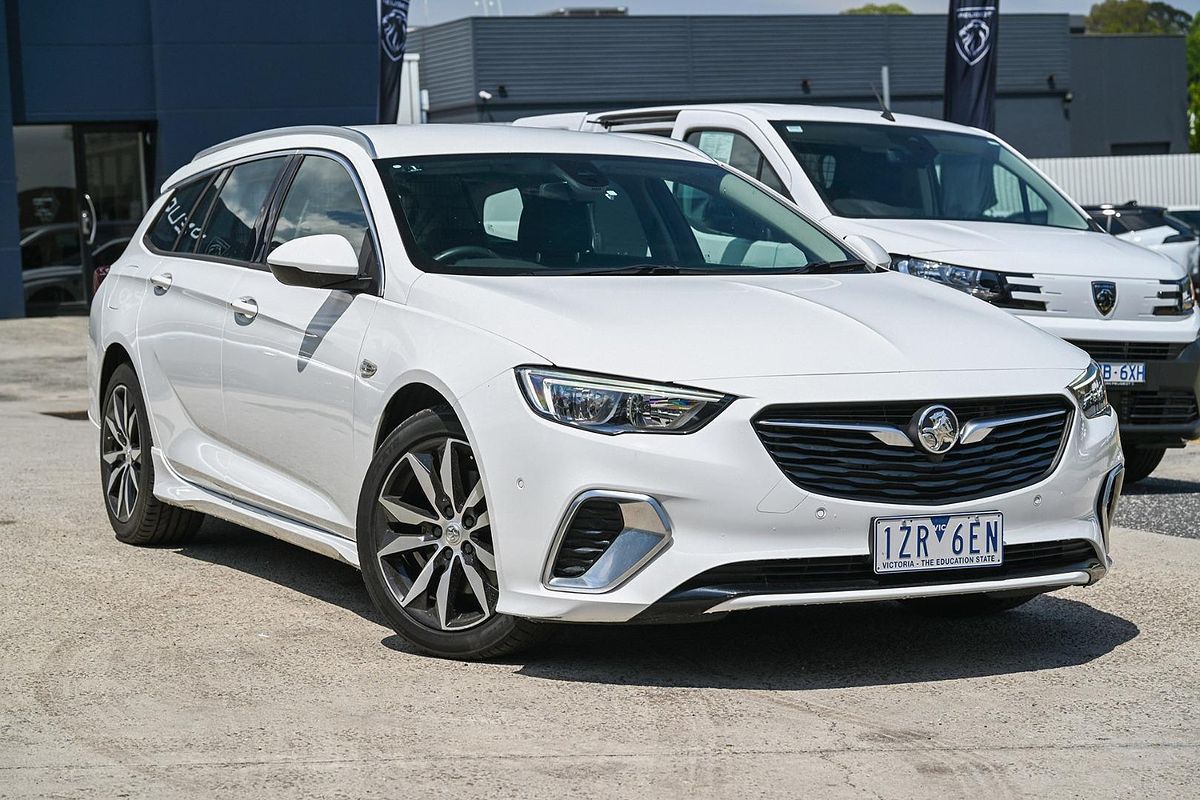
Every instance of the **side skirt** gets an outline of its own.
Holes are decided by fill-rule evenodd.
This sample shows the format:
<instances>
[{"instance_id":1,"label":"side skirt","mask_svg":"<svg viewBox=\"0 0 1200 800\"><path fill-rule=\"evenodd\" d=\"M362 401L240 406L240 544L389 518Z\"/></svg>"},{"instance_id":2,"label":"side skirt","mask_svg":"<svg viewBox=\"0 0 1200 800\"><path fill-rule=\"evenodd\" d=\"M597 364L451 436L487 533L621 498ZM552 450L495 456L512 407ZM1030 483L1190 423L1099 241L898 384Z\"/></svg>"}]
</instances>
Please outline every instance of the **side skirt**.
<instances>
[{"instance_id":1,"label":"side skirt","mask_svg":"<svg viewBox=\"0 0 1200 800\"><path fill-rule=\"evenodd\" d=\"M250 505L192 484L177 474L165 460L160 449L154 446L152 453L155 476L154 496L163 502L202 513L231 522L359 568L357 547L354 541Z\"/></svg>"}]
</instances>

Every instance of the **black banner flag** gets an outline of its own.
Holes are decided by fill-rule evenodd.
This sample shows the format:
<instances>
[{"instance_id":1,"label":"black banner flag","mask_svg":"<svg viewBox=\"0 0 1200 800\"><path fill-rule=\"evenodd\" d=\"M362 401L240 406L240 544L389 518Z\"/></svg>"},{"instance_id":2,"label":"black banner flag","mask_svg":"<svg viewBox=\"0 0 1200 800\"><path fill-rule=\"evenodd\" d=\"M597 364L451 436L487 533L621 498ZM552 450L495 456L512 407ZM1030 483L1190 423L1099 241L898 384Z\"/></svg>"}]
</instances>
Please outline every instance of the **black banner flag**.
<instances>
[{"instance_id":1,"label":"black banner flag","mask_svg":"<svg viewBox=\"0 0 1200 800\"><path fill-rule=\"evenodd\" d=\"M996 82L996 50L999 16L999 0L950 0L944 90L944 118L948 121L994 131L995 125L994 103Z\"/></svg>"},{"instance_id":2,"label":"black banner flag","mask_svg":"<svg viewBox=\"0 0 1200 800\"><path fill-rule=\"evenodd\" d=\"M401 91L401 80L407 35L407 25L410 0L379 0L379 64L380 68L377 123L396 123Z\"/></svg>"}]
</instances>

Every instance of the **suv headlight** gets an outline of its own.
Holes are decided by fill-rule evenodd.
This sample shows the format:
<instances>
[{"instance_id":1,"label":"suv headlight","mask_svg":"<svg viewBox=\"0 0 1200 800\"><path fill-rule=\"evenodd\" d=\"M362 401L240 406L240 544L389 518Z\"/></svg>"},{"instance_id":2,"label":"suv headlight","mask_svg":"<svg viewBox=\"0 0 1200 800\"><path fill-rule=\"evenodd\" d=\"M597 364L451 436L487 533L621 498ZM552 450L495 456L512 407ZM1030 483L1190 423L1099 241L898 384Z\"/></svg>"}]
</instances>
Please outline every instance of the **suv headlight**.
<instances>
[{"instance_id":1,"label":"suv headlight","mask_svg":"<svg viewBox=\"0 0 1200 800\"><path fill-rule=\"evenodd\" d=\"M573 372L521 366L516 372L522 391L533 410L539 415L562 424L608 434L632 432L653 433L691 433L706 424L734 399L730 396L677 386L661 385Z\"/></svg>"},{"instance_id":2,"label":"suv headlight","mask_svg":"<svg viewBox=\"0 0 1200 800\"><path fill-rule=\"evenodd\" d=\"M1107 396L1104 379L1096 363L1092 362L1086 370L1068 386L1084 413L1085 418L1094 418L1111 413L1111 408Z\"/></svg>"},{"instance_id":3,"label":"suv headlight","mask_svg":"<svg viewBox=\"0 0 1200 800\"><path fill-rule=\"evenodd\" d=\"M954 288L1001 307L1016 309L1046 311L1045 302L1013 298L1012 292L1041 293L1038 286L1013 284L1011 278L1033 278L1027 274L1022 275L985 270L955 265L942 262L901 255L893 255L891 265L893 270L929 280Z\"/></svg>"},{"instance_id":4,"label":"suv headlight","mask_svg":"<svg viewBox=\"0 0 1200 800\"><path fill-rule=\"evenodd\" d=\"M1160 280L1160 290L1157 295L1160 300L1170 300L1175 302L1170 306L1159 306L1154 309L1154 314L1158 316L1183 316L1191 314L1196 304L1196 296L1195 289L1191 276L1186 276L1181 279L1172 281L1168 280Z\"/></svg>"}]
</instances>

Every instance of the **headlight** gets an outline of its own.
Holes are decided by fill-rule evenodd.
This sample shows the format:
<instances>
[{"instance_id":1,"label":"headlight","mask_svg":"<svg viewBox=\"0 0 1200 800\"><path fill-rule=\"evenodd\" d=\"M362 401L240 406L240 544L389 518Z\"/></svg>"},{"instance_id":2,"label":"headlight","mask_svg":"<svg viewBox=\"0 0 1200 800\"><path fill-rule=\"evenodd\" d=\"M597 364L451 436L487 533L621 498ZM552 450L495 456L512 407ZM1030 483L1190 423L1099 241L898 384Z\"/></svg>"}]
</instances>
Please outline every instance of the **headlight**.
<instances>
[{"instance_id":1,"label":"headlight","mask_svg":"<svg viewBox=\"0 0 1200 800\"><path fill-rule=\"evenodd\" d=\"M1069 388L1079 403L1086 418L1094 418L1111 413L1111 407L1108 400L1104 380L1096 363L1092 362L1084 372L1070 384Z\"/></svg>"},{"instance_id":2,"label":"headlight","mask_svg":"<svg viewBox=\"0 0 1200 800\"><path fill-rule=\"evenodd\" d=\"M660 433L689 433L702 427L732 401L732 397L693 389L533 367L521 367L516 370L518 381L533 410L541 416L566 425L608 434L631 432Z\"/></svg>"},{"instance_id":3,"label":"headlight","mask_svg":"<svg viewBox=\"0 0 1200 800\"><path fill-rule=\"evenodd\" d=\"M1161 288L1157 295L1160 300L1169 300L1174 302L1169 306L1159 306L1154 309L1154 314L1160 316L1181 316L1191 314L1196 304L1195 288L1190 275L1181 279L1172 281L1164 280L1159 281Z\"/></svg>"},{"instance_id":4,"label":"headlight","mask_svg":"<svg viewBox=\"0 0 1200 800\"><path fill-rule=\"evenodd\" d=\"M894 270L943 284L1002 307L1016 309L1046 311L1045 302L1023 299L1017 299L1012 296L1013 291L1037 294L1041 289L1036 286L1010 283L1011 278L1031 278L1032 275L1009 274L961 266L902 255L893 255L891 265Z\"/></svg>"}]
</instances>

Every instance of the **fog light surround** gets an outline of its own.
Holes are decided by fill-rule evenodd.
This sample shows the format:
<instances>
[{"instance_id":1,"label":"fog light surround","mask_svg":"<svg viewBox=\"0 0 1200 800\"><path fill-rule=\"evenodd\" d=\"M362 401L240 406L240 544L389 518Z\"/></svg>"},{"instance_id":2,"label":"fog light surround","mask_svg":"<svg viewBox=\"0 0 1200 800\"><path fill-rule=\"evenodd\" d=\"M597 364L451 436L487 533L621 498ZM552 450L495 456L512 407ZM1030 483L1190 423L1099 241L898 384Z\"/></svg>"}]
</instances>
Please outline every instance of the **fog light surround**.
<instances>
[{"instance_id":1,"label":"fog light surround","mask_svg":"<svg viewBox=\"0 0 1200 800\"><path fill-rule=\"evenodd\" d=\"M654 498L647 495L610 490L589 490L578 495L570 504L561 521L549 552L543 573L543 584L549 589L583 593L603 593L617 588L648 564L670 544L672 528L670 520L660 503ZM585 573L574 577L555 576L555 566L567 535L580 512L591 501L615 503L621 512L622 527L610 544Z\"/></svg>"}]
</instances>

